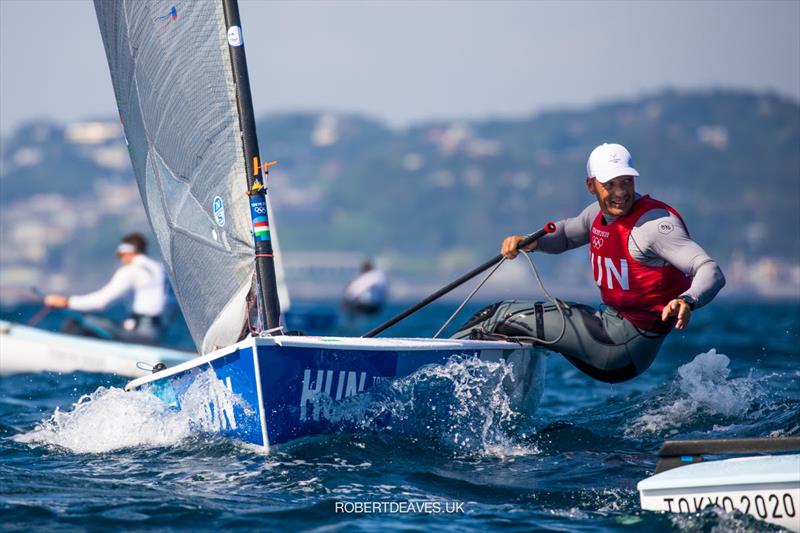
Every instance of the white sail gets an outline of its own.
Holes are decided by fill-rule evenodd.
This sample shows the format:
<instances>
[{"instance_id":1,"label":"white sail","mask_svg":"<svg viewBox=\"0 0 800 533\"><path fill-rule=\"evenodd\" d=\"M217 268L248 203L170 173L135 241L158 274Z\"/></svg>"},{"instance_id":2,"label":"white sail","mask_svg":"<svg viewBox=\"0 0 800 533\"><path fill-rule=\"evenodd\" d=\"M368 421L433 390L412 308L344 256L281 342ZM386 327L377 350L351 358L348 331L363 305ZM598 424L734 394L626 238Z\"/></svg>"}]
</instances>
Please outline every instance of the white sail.
<instances>
[{"instance_id":1,"label":"white sail","mask_svg":"<svg viewBox=\"0 0 800 533\"><path fill-rule=\"evenodd\" d=\"M196 346L202 354L238 341L249 316L248 296L254 282L254 252L239 114L222 3L218 0L95 0L95 7L111 73L116 98L141 196L179 303Z\"/></svg>"}]
</instances>

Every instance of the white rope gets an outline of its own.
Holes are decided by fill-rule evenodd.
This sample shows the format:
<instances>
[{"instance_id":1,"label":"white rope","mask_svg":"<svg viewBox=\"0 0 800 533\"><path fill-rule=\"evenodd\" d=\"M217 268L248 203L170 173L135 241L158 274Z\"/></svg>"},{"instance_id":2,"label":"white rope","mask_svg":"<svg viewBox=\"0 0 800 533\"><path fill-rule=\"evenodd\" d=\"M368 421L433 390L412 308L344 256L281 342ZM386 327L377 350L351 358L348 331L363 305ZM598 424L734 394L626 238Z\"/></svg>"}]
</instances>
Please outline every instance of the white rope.
<instances>
[{"instance_id":1,"label":"white rope","mask_svg":"<svg viewBox=\"0 0 800 533\"><path fill-rule=\"evenodd\" d=\"M484 278L462 303L432 338L436 338L440 335L464 307L485 283L503 263L507 259L502 258L488 274Z\"/></svg>"},{"instance_id":2,"label":"white rope","mask_svg":"<svg viewBox=\"0 0 800 533\"><path fill-rule=\"evenodd\" d=\"M560 341L565 333L566 329L566 318L564 310L561 306L561 302L552 296L545 287L531 257L532 251L525 254L526 259L527 259L532 270L542 291L555 306L558 310L562 320L562 326L560 334L553 340L549 341L532 336L515 336L512 338L516 340L521 339L529 340L540 344L551 345Z\"/></svg>"},{"instance_id":3,"label":"white rope","mask_svg":"<svg viewBox=\"0 0 800 533\"><path fill-rule=\"evenodd\" d=\"M490 334L504 339L517 341L524 340L540 344L551 345L560 341L565 333L566 329L566 321L565 311L562 305L566 305L561 302L551 295L544 285L531 257L532 251L524 253L526 258L542 291L555 306L559 312L562 320L562 326L560 334L554 339L549 341L533 336L508 336L497 333ZM432 338L437 338L446 328L479 290L506 260L504 257L484 278L455 311Z\"/></svg>"},{"instance_id":4,"label":"white rope","mask_svg":"<svg viewBox=\"0 0 800 533\"><path fill-rule=\"evenodd\" d=\"M260 332L259 335L260 338L264 338L271 337L275 333L283 334L284 333L283 328L284 330L283 326L280 326L266 330Z\"/></svg>"}]
</instances>

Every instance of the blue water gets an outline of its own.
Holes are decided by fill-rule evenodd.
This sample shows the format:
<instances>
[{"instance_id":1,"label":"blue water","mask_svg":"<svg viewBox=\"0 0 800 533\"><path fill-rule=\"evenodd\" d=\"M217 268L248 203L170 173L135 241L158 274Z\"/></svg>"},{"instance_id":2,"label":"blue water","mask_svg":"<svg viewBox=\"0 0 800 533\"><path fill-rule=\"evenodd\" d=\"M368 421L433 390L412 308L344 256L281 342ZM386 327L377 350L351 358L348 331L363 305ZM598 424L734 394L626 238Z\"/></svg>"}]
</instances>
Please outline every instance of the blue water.
<instances>
[{"instance_id":1,"label":"blue water","mask_svg":"<svg viewBox=\"0 0 800 533\"><path fill-rule=\"evenodd\" d=\"M555 354L548 359L547 385L540 410L530 419L496 411L503 401L484 387L488 366L455 364L431 378L412 377L397 390L411 391L388 407L395 423L290 443L265 454L260 450L193 430L178 415L121 390L125 379L85 373L24 375L0 378L0 512L3 530L191 530L442 531L503 530L611 531L670 530L765 530L769 527L747 516L710 509L699 515L665 515L639 510L636 483L654 472L656 451L665 438L743 437L771 435L800 436L800 304L760 304L720 301L696 313L688 330L671 334L651 370L633 381L613 386L592 382ZM391 330L394 335L432 335L454 307L440 304ZM355 503L378 502L390 512L354 513ZM339 329L362 333L381 318L363 323L340 322Z\"/></svg>"}]
</instances>

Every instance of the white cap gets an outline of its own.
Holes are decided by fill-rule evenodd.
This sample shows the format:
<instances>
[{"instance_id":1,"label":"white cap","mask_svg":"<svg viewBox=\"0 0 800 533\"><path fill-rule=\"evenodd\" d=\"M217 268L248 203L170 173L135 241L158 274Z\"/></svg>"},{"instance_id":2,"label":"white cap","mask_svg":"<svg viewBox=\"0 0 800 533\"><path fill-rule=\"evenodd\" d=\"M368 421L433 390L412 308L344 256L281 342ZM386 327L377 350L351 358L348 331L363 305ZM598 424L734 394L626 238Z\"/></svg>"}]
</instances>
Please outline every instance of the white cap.
<instances>
[{"instance_id":1,"label":"white cap","mask_svg":"<svg viewBox=\"0 0 800 533\"><path fill-rule=\"evenodd\" d=\"M123 242L118 245L116 253L118 254L131 253L137 253L137 248L132 244Z\"/></svg>"},{"instance_id":2,"label":"white cap","mask_svg":"<svg viewBox=\"0 0 800 533\"><path fill-rule=\"evenodd\" d=\"M596 178L601 183L605 183L619 176L639 176L639 174L632 166L632 159L628 150L623 146L619 144L612 144L604 143L593 150L590 155L587 162L587 176Z\"/></svg>"}]
</instances>

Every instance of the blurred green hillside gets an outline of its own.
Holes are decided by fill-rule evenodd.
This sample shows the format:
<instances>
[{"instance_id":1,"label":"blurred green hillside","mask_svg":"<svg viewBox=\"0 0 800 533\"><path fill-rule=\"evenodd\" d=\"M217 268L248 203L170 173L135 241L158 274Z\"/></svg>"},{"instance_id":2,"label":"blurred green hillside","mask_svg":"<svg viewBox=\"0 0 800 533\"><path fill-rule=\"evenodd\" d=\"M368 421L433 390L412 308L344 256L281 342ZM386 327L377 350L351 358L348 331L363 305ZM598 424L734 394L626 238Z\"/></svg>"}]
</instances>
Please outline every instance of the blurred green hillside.
<instances>
[{"instance_id":1,"label":"blurred green hillside","mask_svg":"<svg viewBox=\"0 0 800 533\"><path fill-rule=\"evenodd\" d=\"M326 138L318 116L264 117L258 125L263 154L280 162L272 184L285 248L362 249L373 255L390 254L419 259L421 270L438 251L460 249L464 267L495 251L500 238L508 234L530 231L547 220L575 215L592 200L583 184L586 156L599 142L619 142L629 147L640 175L637 189L672 204L682 212L693 234L715 255L726 257L735 249L751 255L767 254L797 261L800 242L800 105L773 95L721 91L685 94L669 92L629 102L615 102L583 110L550 112L519 120L423 124L397 133L363 117L330 116ZM285 189L307 198L291 206L280 199ZM333 141L325 146L313 143L321 140Z\"/></svg>"},{"instance_id":2,"label":"blurred green hillside","mask_svg":"<svg viewBox=\"0 0 800 533\"><path fill-rule=\"evenodd\" d=\"M751 260L764 255L800 264L800 103L773 94L723 91L665 92L629 101L609 102L589 108L548 112L520 119L432 122L397 131L367 117L333 113L280 114L261 117L257 125L263 158L280 162L270 174L270 188L283 251L352 251L385 258L396 274L411 277L442 277L463 271L496 252L502 236L531 231L546 221L575 215L592 200L583 184L586 157L593 147L602 142L619 142L629 147L640 175L636 189L672 204L682 213L694 237L724 265L734 257ZM100 131L94 122L66 125L42 122L24 125L3 140L0 158L0 206L2 210L3 266L64 270L71 276L94 253L100 266L109 259L99 251L114 243L121 232L144 225L121 132L110 119ZM28 254L8 253L36 236L23 228L25 213L45 213L64 237ZM563 258L576 264L586 259ZM548 268L562 268L554 260Z\"/></svg>"}]
</instances>

